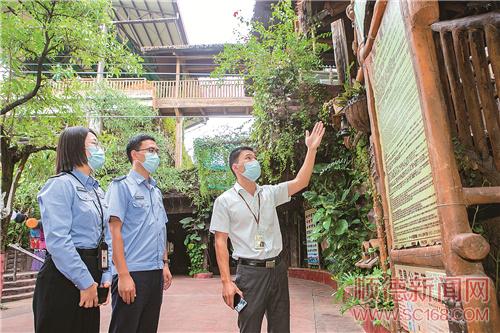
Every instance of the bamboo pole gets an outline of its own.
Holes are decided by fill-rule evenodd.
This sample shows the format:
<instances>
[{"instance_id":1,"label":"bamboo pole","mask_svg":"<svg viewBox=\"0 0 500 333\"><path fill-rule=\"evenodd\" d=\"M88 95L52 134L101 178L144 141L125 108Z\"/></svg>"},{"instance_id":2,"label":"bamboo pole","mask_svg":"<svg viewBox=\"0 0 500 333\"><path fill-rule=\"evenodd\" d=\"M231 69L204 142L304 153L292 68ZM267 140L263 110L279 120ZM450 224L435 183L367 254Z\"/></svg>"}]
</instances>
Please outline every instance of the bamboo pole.
<instances>
[{"instance_id":1,"label":"bamboo pole","mask_svg":"<svg viewBox=\"0 0 500 333\"><path fill-rule=\"evenodd\" d=\"M493 156L496 169L500 172L500 124L498 107L495 100L489 72L487 64L488 64L485 51L484 35L481 30L469 30L469 39L472 61L476 78L477 86L486 126L492 148Z\"/></svg>"},{"instance_id":2,"label":"bamboo pole","mask_svg":"<svg viewBox=\"0 0 500 333\"><path fill-rule=\"evenodd\" d=\"M468 43L466 33L463 31L455 30L452 32L453 40L453 45L456 52L457 64L460 80L463 86L463 90L471 128L473 135L474 144L480 155L484 160L488 158L489 154L480 108L479 102L476 91L476 86L474 80L474 74L470 65L470 55L467 47Z\"/></svg>"},{"instance_id":3,"label":"bamboo pole","mask_svg":"<svg viewBox=\"0 0 500 333\"><path fill-rule=\"evenodd\" d=\"M473 205L486 204L500 203L500 186L495 187L485 187L467 188L463 188L463 191L466 205L469 206Z\"/></svg>"},{"instance_id":4,"label":"bamboo pole","mask_svg":"<svg viewBox=\"0 0 500 333\"><path fill-rule=\"evenodd\" d=\"M358 52L358 58L361 65L365 62L364 61L373 48L374 41L380 27L382 20L387 4L387 0L377 0L375 5L368 35L365 43L360 45ZM362 72L357 74L362 77L364 76Z\"/></svg>"},{"instance_id":5,"label":"bamboo pole","mask_svg":"<svg viewBox=\"0 0 500 333\"><path fill-rule=\"evenodd\" d=\"M489 58L495 78L497 98L500 98L500 35L498 26L490 24L486 24L484 28L485 29L486 43L488 48Z\"/></svg>"},{"instance_id":6,"label":"bamboo pole","mask_svg":"<svg viewBox=\"0 0 500 333\"><path fill-rule=\"evenodd\" d=\"M447 113L449 121L449 128L451 132L452 137L456 137L458 134L456 123L455 111L454 111L452 98L451 97L451 91L448 78L446 72L447 71L439 71L441 82L443 88L443 92L445 100L445 104L447 107ZM442 52L437 52L437 59L439 68L445 68ZM438 34L434 34L434 39L435 45L440 45L440 38Z\"/></svg>"},{"instance_id":7,"label":"bamboo pole","mask_svg":"<svg viewBox=\"0 0 500 333\"><path fill-rule=\"evenodd\" d=\"M412 248L408 249L400 250L390 250L390 256L393 263L398 264L420 266L424 266L440 268L444 267L443 259L442 246L440 245L432 245L434 246Z\"/></svg>"},{"instance_id":8,"label":"bamboo pole","mask_svg":"<svg viewBox=\"0 0 500 333\"><path fill-rule=\"evenodd\" d=\"M458 137L463 145L469 149L472 149L472 139L470 133L469 122L465 108L464 99L464 93L460 79L457 74L457 64L456 64L451 33L442 31L440 34L440 38L441 46L443 51L445 67L448 76L453 104L455 112L458 131Z\"/></svg>"},{"instance_id":9,"label":"bamboo pole","mask_svg":"<svg viewBox=\"0 0 500 333\"><path fill-rule=\"evenodd\" d=\"M365 83L367 96L368 109L371 128L371 134L377 174L379 178L378 182L379 186L377 188L381 196L382 209L383 213L385 236L387 240L387 246L390 250L393 246L393 230L389 222L389 212L388 195L386 185L386 176L383 164L383 157L382 148L380 142L380 135L378 125L378 121L376 113L375 101L374 99L372 85L369 78L368 67L365 66L366 75L365 76L367 79Z\"/></svg>"}]
</instances>

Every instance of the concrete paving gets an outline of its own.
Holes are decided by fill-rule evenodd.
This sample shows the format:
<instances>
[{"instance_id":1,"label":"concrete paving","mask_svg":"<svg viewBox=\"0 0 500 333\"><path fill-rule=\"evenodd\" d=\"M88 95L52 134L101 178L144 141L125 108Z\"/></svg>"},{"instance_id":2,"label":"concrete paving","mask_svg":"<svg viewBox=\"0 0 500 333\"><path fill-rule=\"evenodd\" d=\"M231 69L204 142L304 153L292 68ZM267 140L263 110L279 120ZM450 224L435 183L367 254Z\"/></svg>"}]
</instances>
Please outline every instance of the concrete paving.
<instances>
[{"instance_id":1,"label":"concrete paving","mask_svg":"<svg viewBox=\"0 0 500 333\"><path fill-rule=\"evenodd\" d=\"M192 279L188 277L175 276L171 288L164 293L159 328L158 332L238 332L237 323L237 313L226 306L221 297L221 286L219 278L207 279ZM291 332L304 333L315 332L322 333L331 332L348 333L363 332L362 328L347 314L343 316L339 313L340 305L335 304L332 296L333 290L329 287L318 283L297 279L290 278L291 312ZM33 317L30 299L5 304L7 309L0 311L0 331L5 333L10 332L33 332ZM111 305L101 307L101 332L107 332L111 313ZM266 324L264 319L262 332L266 332Z\"/></svg>"}]
</instances>

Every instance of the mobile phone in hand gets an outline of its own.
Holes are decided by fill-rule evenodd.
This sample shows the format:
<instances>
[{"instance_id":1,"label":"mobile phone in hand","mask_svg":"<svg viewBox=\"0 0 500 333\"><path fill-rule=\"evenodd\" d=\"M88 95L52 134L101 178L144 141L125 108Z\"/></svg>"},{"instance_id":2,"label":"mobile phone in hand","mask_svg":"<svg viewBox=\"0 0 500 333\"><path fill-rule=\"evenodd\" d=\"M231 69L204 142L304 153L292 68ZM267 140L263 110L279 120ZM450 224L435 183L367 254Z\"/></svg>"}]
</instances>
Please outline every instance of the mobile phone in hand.
<instances>
[{"instance_id":1,"label":"mobile phone in hand","mask_svg":"<svg viewBox=\"0 0 500 333\"><path fill-rule=\"evenodd\" d=\"M237 293L236 293L233 300L234 308L238 313L242 311L247 305L247 302Z\"/></svg>"}]
</instances>

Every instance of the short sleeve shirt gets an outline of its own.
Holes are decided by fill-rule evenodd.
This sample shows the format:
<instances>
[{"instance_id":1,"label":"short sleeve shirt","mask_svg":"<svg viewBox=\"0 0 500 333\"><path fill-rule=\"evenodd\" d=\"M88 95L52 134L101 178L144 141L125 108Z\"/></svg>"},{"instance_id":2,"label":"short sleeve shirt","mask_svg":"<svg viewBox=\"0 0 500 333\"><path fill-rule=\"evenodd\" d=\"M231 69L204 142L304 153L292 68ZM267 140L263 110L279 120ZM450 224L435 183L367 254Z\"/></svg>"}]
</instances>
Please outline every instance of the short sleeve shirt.
<instances>
[{"instance_id":1,"label":"short sleeve shirt","mask_svg":"<svg viewBox=\"0 0 500 333\"><path fill-rule=\"evenodd\" d=\"M219 232L228 233L230 239L234 250L232 256L236 259L242 258L251 259L266 259L278 256L282 250L282 239L276 207L290 201L287 182L276 185L270 185L258 186L253 196L238 183L215 199L210 228L211 233ZM255 239L258 234L263 235L264 247L260 249L255 247ZM259 217L259 200L260 202L260 224L256 223L255 216Z\"/></svg>"},{"instance_id":2,"label":"short sleeve shirt","mask_svg":"<svg viewBox=\"0 0 500 333\"><path fill-rule=\"evenodd\" d=\"M153 178L146 179L132 169L127 176L116 179L111 183L106 195L106 201L109 207L109 215L119 218L123 224L121 229L124 246L125 258L129 271L145 271L163 269L163 257L166 247L166 225L168 221L166 212L164 208L162 193L156 186L156 182Z\"/></svg>"}]
</instances>

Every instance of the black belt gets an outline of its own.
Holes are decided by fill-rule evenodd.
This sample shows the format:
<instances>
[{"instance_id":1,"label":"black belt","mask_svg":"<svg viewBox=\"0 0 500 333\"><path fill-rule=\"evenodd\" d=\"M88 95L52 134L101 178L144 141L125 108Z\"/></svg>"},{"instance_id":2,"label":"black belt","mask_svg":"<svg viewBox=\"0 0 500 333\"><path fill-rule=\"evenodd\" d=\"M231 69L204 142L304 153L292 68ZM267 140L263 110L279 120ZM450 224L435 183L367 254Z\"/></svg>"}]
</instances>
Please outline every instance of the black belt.
<instances>
[{"instance_id":1,"label":"black belt","mask_svg":"<svg viewBox=\"0 0 500 333\"><path fill-rule=\"evenodd\" d=\"M82 256L97 256L98 254L98 250L97 248L93 249L82 249L76 248L77 252ZM46 259L47 258L52 255L47 251L46 255Z\"/></svg>"},{"instance_id":2,"label":"black belt","mask_svg":"<svg viewBox=\"0 0 500 333\"><path fill-rule=\"evenodd\" d=\"M281 260L280 256L276 257L262 260L254 259L250 259L240 258L238 261L239 264L257 267L261 267L272 268L276 267L280 262Z\"/></svg>"},{"instance_id":3,"label":"black belt","mask_svg":"<svg viewBox=\"0 0 500 333\"><path fill-rule=\"evenodd\" d=\"M97 248L93 249L80 249L78 248L76 249L79 254L83 256L97 256L98 254L98 250Z\"/></svg>"}]
</instances>

